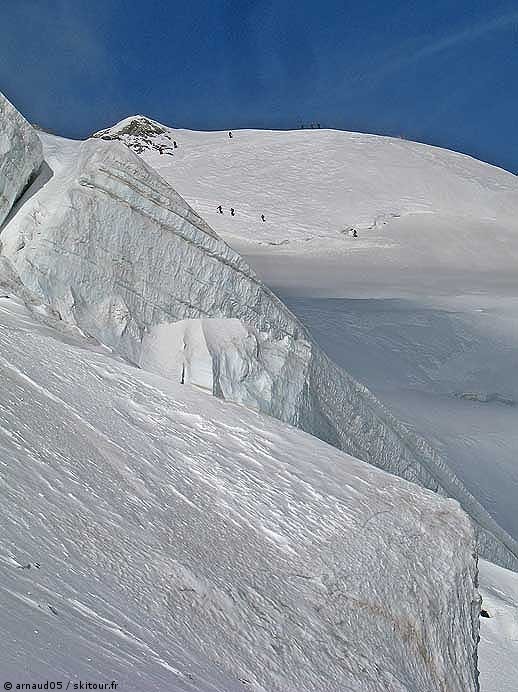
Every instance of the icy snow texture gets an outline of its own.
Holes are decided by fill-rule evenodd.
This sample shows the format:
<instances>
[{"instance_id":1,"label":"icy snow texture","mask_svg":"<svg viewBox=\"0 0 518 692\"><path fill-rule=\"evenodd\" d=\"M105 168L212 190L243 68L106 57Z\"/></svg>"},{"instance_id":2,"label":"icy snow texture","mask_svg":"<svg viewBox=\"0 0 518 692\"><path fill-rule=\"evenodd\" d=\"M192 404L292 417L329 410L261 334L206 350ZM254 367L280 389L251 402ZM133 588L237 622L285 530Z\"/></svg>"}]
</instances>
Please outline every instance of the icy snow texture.
<instances>
[{"instance_id":1,"label":"icy snow texture","mask_svg":"<svg viewBox=\"0 0 518 692\"><path fill-rule=\"evenodd\" d=\"M281 420L290 420L297 415L297 399L305 387L308 367L306 350L307 346L296 341L292 345L287 337L277 341L236 319L204 319L200 320L184 320L174 323L163 323L154 327L144 336L139 364L143 368L169 377L174 380L203 387L220 397L271 413Z\"/></svg>"},{"instance_id":2,"label":"icy snow texture","mask_svg":"<svg viewBox=\"0 0 518 692\"><path fill-rule=\"evenodd\" d=\"M58 680L116 681L123 690L226 692L248 689L258 692L475 692L479 602L472 526L455 501L440 497L354 459L308 435L271 418L131 366L70 334L66 337L41 324L18 303L0 298L0 516L0 608L2 627L0 663L3 679L15 682Z\"/></svg>"},{"instance_id":3,"label":"icy snow texture","mask_svg":"<svg viewBox=\"0 0 518 692\"><path fill-rule=\"evenodd\" d=\"M42 148L41 143L36 133L23 117L0 92L0 227L15 201L23 191L30 179L40 167L42 162Z\"/></svg>"},{"instance_id":4,"label":"icy snow texture","mask_svg":"<svg viewBox=\"0 0 518 692\"><path fill-rule=\"evenodd\" d=\"M242 258L216 236L207 225L157 174L121 143L90 140L78 144L43 134L46 162L51 172L20 200L19 209L2 234L3 254L11 260L25 286L59 313L64 321L74 324L135 363L143 362L142 343L149 331L155 341L157 325L193 318L239 318L248 336L233 353L212 359L213 390L299 427L361 459L448 496L456 498L475 521L481 554L510 568L518 566L518 547L465 489L431 447L391 415L368 390L329 360L287 308L261 283ZM173 337L172 364L177 360L177 336ZM154 354L167 352L167 343L153 347ZM166 339L170 327L159 326ZM171 370L174 366L162 363L161 367ZM223 374L217 371L225 360Z\"/></svg>"}]
</instances>

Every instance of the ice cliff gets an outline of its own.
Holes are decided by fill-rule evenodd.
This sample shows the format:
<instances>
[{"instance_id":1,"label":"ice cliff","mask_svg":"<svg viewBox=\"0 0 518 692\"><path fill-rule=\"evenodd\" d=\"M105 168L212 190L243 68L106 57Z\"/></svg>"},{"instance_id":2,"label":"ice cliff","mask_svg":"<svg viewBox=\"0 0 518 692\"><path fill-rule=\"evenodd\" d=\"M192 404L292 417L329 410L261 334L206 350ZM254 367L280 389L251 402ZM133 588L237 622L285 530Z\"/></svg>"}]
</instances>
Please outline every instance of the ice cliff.
<instances>
[{"instance_id":1,"label":"ice cliff","mask_svg":"<svg viewBox=\"0 0 518 692\"><path fill-rule=\"evenodd\" d=\"M23 117L1 93L0 96L0 227L15 201L23 191L31 178L41 166L43 158L41 143L35 131Z\"/></svg>"},{"instance_id":2,"label":"ice cliff","mask_svg":"<svg viewBox=\"0 0 518 692\"><path fill-rule=\"evenodd\" d=\"M83 142L72 142L42 134L47 169L19 201L17 210L1 234L3 256L9 259L26 289L57 312L66 323L74 324L134 363L166 374L173 379L207 386L217 395L249 405L300 428L365 461L458 500L475 522L481 554L505 566L518 568L518 547L467 491L430 446L391 415L367 389L330 361L290 311L261 283L243 259L223 242L169 185L122 143L94 139Z\"/></svg>"}]
</instances>

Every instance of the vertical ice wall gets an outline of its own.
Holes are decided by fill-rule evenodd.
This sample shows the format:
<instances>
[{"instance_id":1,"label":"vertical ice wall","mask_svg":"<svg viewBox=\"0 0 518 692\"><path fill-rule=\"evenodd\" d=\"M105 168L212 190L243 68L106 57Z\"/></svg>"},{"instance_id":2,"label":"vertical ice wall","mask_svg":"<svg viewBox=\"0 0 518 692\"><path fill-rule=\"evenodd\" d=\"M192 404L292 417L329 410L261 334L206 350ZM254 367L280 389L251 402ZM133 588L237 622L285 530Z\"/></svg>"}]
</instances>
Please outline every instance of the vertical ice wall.
<instances>
[{"instance_id":1,"label":"vertical ice wall","mask_svg":"<svg viewBox=\"0 0 518 692\"><path fill-rule=\"evenodd\" d=\"M42 145L35 131L23 117L0 92L0 227L17 198L20 196L29 181L39 168L43 160Z\"/></svg>"}]
</instances>

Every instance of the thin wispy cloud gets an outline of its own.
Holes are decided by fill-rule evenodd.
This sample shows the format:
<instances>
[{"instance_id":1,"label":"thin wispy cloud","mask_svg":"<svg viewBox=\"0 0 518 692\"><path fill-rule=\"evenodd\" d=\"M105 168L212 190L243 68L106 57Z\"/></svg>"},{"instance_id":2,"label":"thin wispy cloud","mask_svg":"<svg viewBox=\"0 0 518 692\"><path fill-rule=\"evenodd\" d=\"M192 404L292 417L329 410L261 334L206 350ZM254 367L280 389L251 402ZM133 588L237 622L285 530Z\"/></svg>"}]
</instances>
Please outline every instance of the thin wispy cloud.
<instances>
[{"instance_id":1,"label":"thin wispy cloud","mask_svg":"<svg viewBox=\"0 0 518 692\"><path fill-rule=\"evenodd\" d=\"M407 44L397 57L390 59L380 68L369 73L358 76L358 81L365 82L372 88L382 79L391 74L397 72L422 60L443 53L460 45L478 39L494 32L512 27L518 27L518 11L514 11L467 27L461 30L439 38L429 41L419 48L414 48L416 42L412 41L412 48Z\"/></svg>"},{"instance_id":2,"label":"thin wispy cloud","mask_svg":"<svg viewBox=\"0 0 518 692\"><path fill-rule=\"evenodd\" d=\"M18 106L26 116L50 127L53 117L59 129L85 109L91 108L92 99L89 93L90 87L103 79L108 93L115 78L115 73L93 0L87 7L64 0L56 0L52 3L44 3L37 0L26 0L22 3L13 3L4 14L5 22L0 22L0 41L1 49L0 72L0 87ZM106 10L104 16L110 16Z\"/></svg>"},{"instance_id":3,"label":"thin wispy cloud","mask_svg":"<svg viewBox=\"0 0 518 692\"><path fill-rule=\"evenodd\" d=\"M340 0L287 0L283 4L272 0L194 0L190 4L176 0L4 0L0 0L0 88L29 119L69 137L84 137L134 112L145 112L155 119L201 129L235 129L239 127L290 127L315 120L330 127L396 134L466 151L517 171L518 133L515 124L515 106L518 95L518 6L515 0L465 0L433 2L418 0L344 2Z\"/></svg>"}]
</instances>

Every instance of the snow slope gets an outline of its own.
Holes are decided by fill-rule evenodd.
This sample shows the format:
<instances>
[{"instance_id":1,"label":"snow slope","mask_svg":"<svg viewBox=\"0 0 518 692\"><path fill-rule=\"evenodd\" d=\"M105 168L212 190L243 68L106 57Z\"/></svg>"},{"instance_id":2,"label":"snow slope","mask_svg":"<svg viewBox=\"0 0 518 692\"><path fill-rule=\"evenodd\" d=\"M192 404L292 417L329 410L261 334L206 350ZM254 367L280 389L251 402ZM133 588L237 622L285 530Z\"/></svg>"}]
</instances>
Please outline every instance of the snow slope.
<instances>
[{"instance_id":1,"label":"snow slope","mask_svg":"<svg viewBox=\"0 0 518 692\"><path fill-rule=\"evenodd\" d=\"M244 337L231 353L212 350L203 367L213 369L211 381L214 393L232 398L297 426L366 461L460 501L475 522L481 554L505 566L517 567L518 545L491 518L450 471L433 448L392 416L364 386L329 360L292 314L259 280L243 259L221 240L183 199L134 154L118 142L97 140L71 142L43 134L46 164L52 175L37 181L21 200L2 234L2 252L12 263L25 287L57 311L64 321L75 324L133 362L146 365L151 341L151 370L174 374L182 382L188 365L179 355L178 345L185 357L190 347L171 324L188 318L235 318L241 320Z\"/></svg>"},{"instance_id":2,"label":"snow slope","mask_svg":"<svg viewBox=\"0 0 518 692\"><path fill-rule=\"evenodd\" d=\"M457 690L477 690L475 645L478 607L472 528L456 504L367 466L294 429L246 409L210 398L199 391L132 367L57 318L54 291L61 291L52 262L37 279L26 270L25 287L5 256L0 258L0 441L2 529L0 536L0 566L4 573L0 593L4 639L0 667L15 681L37 676L102 681L115 677L125 689L232 690L247 687L259 690ZM42 230L64 231L60 215L85 222L80 195L65 196L58 190L64 182L99 188L111 178L104 194L120 193L129 182L123 161L140 184L143 169L122 155L48 138L46 149L52 163L19 203L8 228L31 216L31 223L12 236L8 254L15 260ZM211 388L238 380L259 352L257 331L239 320L195 320L171 324L160 322L143 332L141 356L156 371L168 364L186 380ZM513 681L514 574L482 562L483 594L493 617L483 624L481 653L484 692L497 681L506 692ZM321 357L317 374L326 386L344 394L369 394ZM110 304L91 318L97 329L122 322L106 339L123 340L129 321L120 304ZM369 410L352 410L363 427L357 439L381 440L396 421L387 415L380 428L368 432ZM135 200L122 197L103 219L124 226L121 206ZM157 198L141 190L140 214L151 211ZM60 309L76 311L76 298L63 298ZM38 304L38 291L47 282L46 304ZM179 210L183 203L172 191L166 191ZM89 204L92 220L100 222L95 205ZM188 224L204 223L189 211ZM495 654L501 644L505 649L505 660Z\"/></svg>"},{"instance_id":3,"label":"snow slope","mask_svg":"<svg viewBox=\"0 0 518 692\"><path fill-rule=\"evenodd\" d=\"M321 130L285 132L236 131L231 141L226 132L198 132L161 128L179 144L173 156L160 155L157 147L165 134L156 134L139 152L208 220L212 227L246 257L266 283L278 293L310 329L317 341L337 363L365 384L407 424L430 440L456 474L498 522L518 539L517 407L518 397L518 312L516 267L518 263L518 178L507 172L461 154L403 140L361 134ZM125 133L121 139L133 146L140 138ZM358 228L358 239L347 234L352 227ZM230 205L237 211L234 217L229 216ZM216 213L219 203L225 214Z\"/></svg>"},{"instance_id":4,"label":"snow slope","mask_svg":"<svg viewBox=\"0 0 518 692\"><path fill-rule=\"evenodd\" d=\"M262 415L128 365L59 323L60 332L33 307L32 314L4 287L0 301L0 513L0 609L3 634L0 661L3 679L18 682L53 680L103 682L115 680L123 690L256 691L467 692L476 690L476 650L479 606L472 526L457 504L347 456L315 438Z\"/></svg>"},{"instance_id":5,"label":"snow slope","mask_svg":"<svg viewBox=\"0 0 518 692\"><path fill-rule=\"evenodd\" d=\"M518 677L518 575L514 573L482 560L479 564L480 574L480 590L483 598L482 607L489 614L489 618L481 617L480 622L480 632L481 640L479 645L481 690L489 692L516 692Z\"/></svg>"},{"instance_id":6,"label":"snow slope","mask_svg":"<svg viewBox=\"0 0 518 692\"><path fill-rule=\"evenodd\" d=\"M365 231L380 231L389 220L412 214L441 214L479 221L484 220L515 228L518 208L518 178L507 172L458 153L400 139L330 130L266 131L243 130L234 132L231 140L226 132L201 132L173 129L154 123L158 132L143 138L139 133L140 117L136 116L101 132L96 136L117 137L133 148L184 196L216 231L239 251L248 246L280 247L299 253L318 253L332 241L339 242L333 248L349 249L354 241L344 232L353 227L358 229L360 243L380 244L379 237ZM179 145L172 155L160 155L159 145L170 143L173 138ZM224 215L216 213L219 203L224 207ZM237 210L234 218L229 215L230 206ZM266 224L259 219L262 212L267 218ZM393 246L389 235L384 242Z\"/></svg>"}]
</instances>

